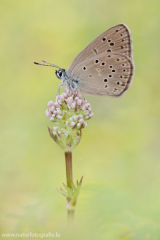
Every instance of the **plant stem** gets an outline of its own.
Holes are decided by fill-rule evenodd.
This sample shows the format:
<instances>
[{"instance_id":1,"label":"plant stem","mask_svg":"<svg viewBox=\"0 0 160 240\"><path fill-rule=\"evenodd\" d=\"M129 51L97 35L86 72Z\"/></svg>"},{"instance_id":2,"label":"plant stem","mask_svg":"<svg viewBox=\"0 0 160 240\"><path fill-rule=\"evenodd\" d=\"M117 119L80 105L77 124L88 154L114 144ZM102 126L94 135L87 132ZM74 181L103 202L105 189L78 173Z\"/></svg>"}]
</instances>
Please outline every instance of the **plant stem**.
<instances>
[{"instance_id":1,"label":"plant stem","mask_svg":"<svg viewBox=\"0 0 160 240\"><path fill-rule=\"evenodd\" d=\"M66 170L66 179L67 185L70 189L74 189L72 187L73 180L72 167L72 152L65 152L65 156ZM72 220L73 222L74 215L74 211L76 210L72 209L67 209L67 217L69 221ZM68 197L67 200L67 204L69 204L69 203L71 200L72 199Z\"/></svg>"}]
</instances>

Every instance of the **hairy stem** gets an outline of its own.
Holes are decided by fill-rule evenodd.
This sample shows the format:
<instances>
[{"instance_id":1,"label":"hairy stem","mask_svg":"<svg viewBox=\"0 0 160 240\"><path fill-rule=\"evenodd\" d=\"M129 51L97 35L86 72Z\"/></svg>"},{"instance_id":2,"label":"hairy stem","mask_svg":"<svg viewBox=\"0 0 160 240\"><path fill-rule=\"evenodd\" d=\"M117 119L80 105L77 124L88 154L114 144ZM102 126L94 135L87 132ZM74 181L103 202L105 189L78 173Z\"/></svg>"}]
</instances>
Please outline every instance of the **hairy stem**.
<instances>
[{"instance_id":1,"label":"hairy stem","mask_svg":"<svg viewBox=\"0 0 160 240\"><path fill-rule=\"evenodd\" d=\"M65 152L65 156L66 170L66 179L67 185L70 189L74 189L72 187L73 180L72 167L72 152ZM73 220L74 216L74 211L73 209L69 209L68 207L67 212L67 217L69 221L72 220ZM68 197L67 200L67 205L69 205L69 204L71 200L72 199Z\"/></svg>"}]
</instances>

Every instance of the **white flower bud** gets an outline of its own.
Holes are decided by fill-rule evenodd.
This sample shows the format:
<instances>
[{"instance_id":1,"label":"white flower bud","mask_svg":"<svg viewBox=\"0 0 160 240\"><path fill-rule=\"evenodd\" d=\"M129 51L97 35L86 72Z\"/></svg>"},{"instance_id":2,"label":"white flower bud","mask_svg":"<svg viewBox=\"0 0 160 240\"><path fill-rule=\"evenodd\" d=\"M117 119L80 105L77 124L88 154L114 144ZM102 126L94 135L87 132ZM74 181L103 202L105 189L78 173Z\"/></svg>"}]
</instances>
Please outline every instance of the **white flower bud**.
<instances>
[{"instance_id":1,"label":"white flower bud","mask_svg":"<svg viewBox=\"0 0 160 240\"><path fill-rule=\"evenodd\" d=\"M56 126L52 128L54 129L52 130L57 131L58 127Z\"/></svg>"},{"instance_id":2,"label":"white flower bud","mask_svg":"<svg viewBox=\"0 0 160 240\"><path fill-rule=\"evenodd\" d=\"M79 123L82 124L84 123L84 120L83 119L79 119Z\"/></svg>"},{"instance_id":3,"label":"white flower bud","mask_svg":"<svg viewBox=\"0 0 160 240\"><path fill-rule=\"evenodd\" d=\"M64 93L62 94L65 99L67 96L67 95L68 94Z\"/></svg>"},{"instance_id":4,"label":"white flower bud","mask_svg":"<svg viewBox=\"0 0 160 240\"><path fill-rule=\"evenodd\" d=\"M64 135L67 139L68 135L65 131Z\"/></svg>"},{"instance_id":5,"label":"white flower bud","mask_svg":"<svg viewBox=\"0 0 160 240\"><path fill-rule=\"evenodd\" d=\"M62 102L61 99L60 101L59 99L58 102L61 106Z\"/></svg>"},{"instance_id":6,"label":"white flower bud","mask_svg":"<svg viewBox=\"0 0 160 240\"><path fill-rule=\"evenodd\" d=\"M75 122L71 122L71 126L74 127L76 123Z\"/></svg>"},{"instance_id":7,"label":"white flower bud","mask_svg":"<svg viewBox=\"0 0 160 240\"><path fill-rule=\"evenodd\" d=\"M77 121L76 120L78 119L78 115L74 115L72 116L73 120Z\"/></svg>"},{"instance_id":8,"label":"white flower bud","mask_svg":"<svg viewBox=\"0 0 160 240\"><path fill-rule=\"evenodd\" d=\"M77 104L80 105L81 105L82 101L81 99L78 99Z\"/></svg>"},{"instance_id":9,"label":"white flower bud","mask_svg":"<svg viewBox=\"0 0 160 240\"><path fill-rule=\"evenodd\" d=\"M89 115L90 119L93 115L93 113L90 113Z\"/></svg>"},{"instance_id":10,"label":"white flower bud","mask_svg":"<svg viewBox=\"0 0 160 240\"><path fill-rule=\"evenodd\" d=\"M50 111L54 112L55 108L53 105L51 108L50 106Z\"/></svg>"},{"instance_id":11,"label":"white flower bud","mask_svg":"<svg viewBox=\"0 0 160 240\"><path fill-rule=\"evenodd\" d=\"M84 112L84 115L88 115L89 113L88 109L87 111L86 109Z\"/></svg>"},{"instance_id":12,"label":"white flower bud","mask_svg":"<svg viewBox=\"0 0 160 240\"><path fill-rule=\"evenodd\" d=\"M62 119L62 116L61 115L57 115L58 120L59 119Z\"/></svg>"},{"instance_id":13,"label":"white flower bud","mask_svg":"<svg viewBox=\"0 0 160 240\"><path fill-rule=\"evenodd\" d=\"M80 122L79 124L78 122L77 127L80 128L81 126Z\"/></svg>"},{"instance_id":14,"label":"white flower bud","mask_svg":"<svg viewBox=\"0 0 160 240\"><path fill-rule=\"evenodd\" d=\"M75 103L74 101L71 105L71 108L74 109L75 107Z\"/></svg>"},{"instance_id":15,"label":"white flower bud","mask_svg":"<svg viewBox=\"0 0 160 240\"><path fill-rule=\"evenodd\" d=\"M84 127L87 127L87 123L85 121L84 123Z\"/></svg>"},{"instance_id":16,"label":"white flower bud","mask_svg":"<svg viewBox=\"0 0 160 240\"><path fill-rule=\"evenodd\" d=\"M52 117L51 116L50 121L54 121L54 117Z\"/></svg>"}]
</instances>

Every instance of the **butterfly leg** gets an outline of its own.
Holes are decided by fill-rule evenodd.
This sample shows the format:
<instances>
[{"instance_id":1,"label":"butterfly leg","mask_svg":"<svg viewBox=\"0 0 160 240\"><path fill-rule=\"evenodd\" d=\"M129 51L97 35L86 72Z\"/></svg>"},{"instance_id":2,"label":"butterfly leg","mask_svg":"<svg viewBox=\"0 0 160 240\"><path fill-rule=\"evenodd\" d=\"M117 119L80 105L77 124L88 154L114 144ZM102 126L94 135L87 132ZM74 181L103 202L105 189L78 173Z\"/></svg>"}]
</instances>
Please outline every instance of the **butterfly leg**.
<instances>
[{"instance_id":1,"label":"butterfly leg","mask_svg":"<svg viewBox=\"0 0 160 240\"><path fill-rule=\"evenodd\" d=\"M72 90L75 91L76 91L81 94L84 99L85 99L81 92L79 87L78 86L74 81L72 84Z\"/></svg>"},{"instance_id":2,"label":"butterfly leg","mask_svg":"<svg viewBox=\"0 0 160 240\"><path fill-rule=\"evenodd\" d=\"M57 91L57 95L60 95L60 88L66 86L66 85L67 84L63 83L59 85Z\"/></svg>"}]
</instances>

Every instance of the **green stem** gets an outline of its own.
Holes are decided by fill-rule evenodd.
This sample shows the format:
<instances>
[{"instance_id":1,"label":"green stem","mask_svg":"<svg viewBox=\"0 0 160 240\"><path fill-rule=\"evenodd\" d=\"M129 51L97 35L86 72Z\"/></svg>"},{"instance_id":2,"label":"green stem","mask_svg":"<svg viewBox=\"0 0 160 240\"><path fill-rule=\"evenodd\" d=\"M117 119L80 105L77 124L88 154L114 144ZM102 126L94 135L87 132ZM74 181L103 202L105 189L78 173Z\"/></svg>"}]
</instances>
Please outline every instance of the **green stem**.
<instances>
[{"instance_id":1,"label":"green stem","mask_svg":"<svg viewBox=\"0 0 160 240\"><path fill-rule=\"evenodd\" d=\"M72 165L72 152L65 152L65 156L66 170L66 178L67 186L71 189L73 190L72 184L73 182ZM72 209L67 209L67 216L69 221L72 220L73 220L74 216L74 210ZM67 200L67 205L71 200L71 198L68 197Z\"/></svg>"}]
</instances>

